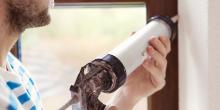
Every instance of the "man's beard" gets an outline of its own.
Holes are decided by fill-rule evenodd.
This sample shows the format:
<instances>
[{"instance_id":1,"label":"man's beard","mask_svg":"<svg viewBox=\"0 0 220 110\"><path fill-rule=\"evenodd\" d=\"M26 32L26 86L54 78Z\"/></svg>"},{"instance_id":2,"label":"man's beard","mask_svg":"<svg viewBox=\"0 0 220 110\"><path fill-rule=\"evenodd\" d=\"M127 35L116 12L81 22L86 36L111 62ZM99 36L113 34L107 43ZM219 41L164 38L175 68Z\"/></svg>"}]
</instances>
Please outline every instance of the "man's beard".
<instances>
[{"instance_id":1,"label":"man's beard","mask_svg":"<svg viewBox=\"0 0 220 110\"><path fill-rule=\"evenodd\" d=\"M35 4L37 3L29 3L28 7L19 3L12 3L15 1L11 0L8 0L8 14L7 16L9 25L13 32L14 31L23 32L25 29L30 28L44 26L50 23L50 16L48 14L48 8L38 12L36 12L40 9L36 9L39 7Z\"/></svg>"}]
</instances>

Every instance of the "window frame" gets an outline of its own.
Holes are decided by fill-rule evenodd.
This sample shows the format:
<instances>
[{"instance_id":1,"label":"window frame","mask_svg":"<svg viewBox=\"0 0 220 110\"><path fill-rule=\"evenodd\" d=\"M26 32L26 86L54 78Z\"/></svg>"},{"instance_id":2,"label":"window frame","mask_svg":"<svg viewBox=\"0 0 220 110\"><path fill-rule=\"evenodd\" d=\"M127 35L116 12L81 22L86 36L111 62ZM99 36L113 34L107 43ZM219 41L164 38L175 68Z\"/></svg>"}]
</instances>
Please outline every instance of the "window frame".
<instances>
[{"instance_id":1,"label":"window frame","mask_svg":"<svg viewBox=\"0 0 220 110\"><path fill-rule=\"evenodd\" d=\"M178 76L178 37L176 37L176 38L172 44L172 49L171 53L167 56L168 62L166 82L166 86L160 91L153 95L148 98L148 110L179 110L179 104L178 106L179 101L179 97L178 82L179 81ZM145 4L147 8L146 10L147 18L157 15L174 16L177 12L177 0L126 0L77 0L55 0L56 4L56 5L61 6L63 5L68 6L66 5L73 6L80 6L85 5L89 6L106 5L119 5L117 6L124 5L130 5L141 4L145 3ZM21 45L20 40L19 40L11 51L14 55L20 59L21 59Z\"/></svg>"}]
</instances>

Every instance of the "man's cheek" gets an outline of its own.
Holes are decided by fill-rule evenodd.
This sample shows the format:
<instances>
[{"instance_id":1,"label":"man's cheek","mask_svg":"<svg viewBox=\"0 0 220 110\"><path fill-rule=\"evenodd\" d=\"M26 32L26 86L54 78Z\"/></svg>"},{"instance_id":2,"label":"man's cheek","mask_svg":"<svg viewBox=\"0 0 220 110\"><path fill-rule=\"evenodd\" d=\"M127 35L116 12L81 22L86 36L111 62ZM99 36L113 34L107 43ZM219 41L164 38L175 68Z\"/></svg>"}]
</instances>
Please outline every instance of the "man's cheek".
<instances>
[{"instance_id":1,"label":"man's cheek","mask_svg":"<svg viewBox=\"0 0 220 110\"><path fill-rule=\"evenodd\" d=\"M49 7L50 1L48 0L37 0L39 3L39 7L43 10L47 9Z\"/></svg>"},{"instance_id":2,"label":"man's cheek","mask_svg":"<svg viewBox=\"0 0 220 110\"><path fill-rule=\"evenodd\" d=\"M24 8L24 6L29 6L30 2L29 0L8 0L8 4L10 4L11 6L21 9L19 8Z\"/></svg>"}]
</instances>

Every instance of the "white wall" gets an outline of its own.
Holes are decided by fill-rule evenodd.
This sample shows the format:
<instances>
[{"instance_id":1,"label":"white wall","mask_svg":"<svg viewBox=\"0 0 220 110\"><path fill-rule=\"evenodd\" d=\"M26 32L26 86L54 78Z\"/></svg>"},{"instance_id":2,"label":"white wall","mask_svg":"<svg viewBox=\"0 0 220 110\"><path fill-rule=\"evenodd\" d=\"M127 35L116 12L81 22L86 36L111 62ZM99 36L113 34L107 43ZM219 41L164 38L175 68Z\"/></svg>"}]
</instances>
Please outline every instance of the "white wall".
<instances>
[{"instance_id":1,"label":"white wall","mask_svg":"<svg viewBox=\"0 0 220 110\"><path fill-rule=\"evenodd\" d=\"M209 99L209 103L211 108L208 110L220 110L220 62L219 64L220 60L220 0L210 0L209 3L209 64L209 92L210 90Z\"/></svg>"},{"instance_id":2,"label":"white wall","mask_svg":"<svg viewBox=\"0 0 220 110\"><path fill-rule=\"evenodd\" d=\"M208 110L208 88L208 63L207 65L208 59L208 4L208 0L179 0L178 2L179 14L180 17L179 22L179 66L180 64L179 71L180 75L179 76L180 102L180 110Z\"/></svg>"}]
</instances>

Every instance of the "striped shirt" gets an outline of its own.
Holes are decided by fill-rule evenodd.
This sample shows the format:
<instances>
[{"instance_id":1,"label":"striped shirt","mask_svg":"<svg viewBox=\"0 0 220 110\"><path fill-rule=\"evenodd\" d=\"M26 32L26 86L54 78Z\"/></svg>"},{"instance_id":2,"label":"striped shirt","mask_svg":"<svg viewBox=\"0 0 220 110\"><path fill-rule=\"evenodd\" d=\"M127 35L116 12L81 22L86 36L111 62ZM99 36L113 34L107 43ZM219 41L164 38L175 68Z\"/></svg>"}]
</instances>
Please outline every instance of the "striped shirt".
<instances>
[{"instance_id":1,"label":"striped shirt","mask_svg":"<svg viewBox=\"0 0 220 110\"><path fill-rule=\"evenodd\" d=\"M0 110L42 110L43 108L40 100L40 96L38 91L33 80L32 79L29 72L27 70L18 59L14 57L10 52L7 57L7 71L6 69L0 68Z\"/></svg>"}]
</instances>

